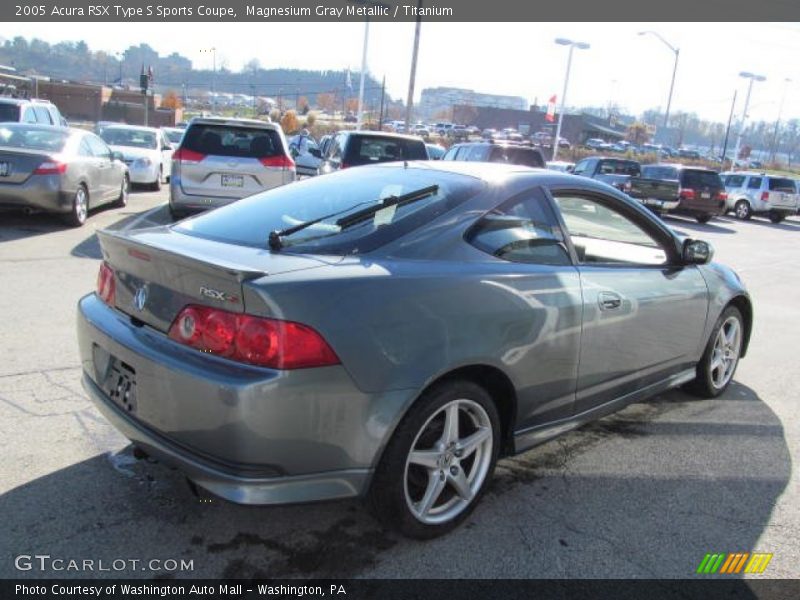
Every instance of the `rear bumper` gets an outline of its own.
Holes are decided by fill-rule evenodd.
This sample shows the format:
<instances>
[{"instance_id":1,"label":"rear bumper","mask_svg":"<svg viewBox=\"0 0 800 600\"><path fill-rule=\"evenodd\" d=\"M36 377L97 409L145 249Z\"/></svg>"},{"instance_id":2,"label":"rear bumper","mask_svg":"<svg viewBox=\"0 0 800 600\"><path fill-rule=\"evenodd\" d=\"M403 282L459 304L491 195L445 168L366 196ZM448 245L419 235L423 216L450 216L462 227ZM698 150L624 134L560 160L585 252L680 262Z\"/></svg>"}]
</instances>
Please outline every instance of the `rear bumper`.
<instances>
[{"instance_id":1,"label":"rear bumper","mask_svg":"<svg viewBox=\"0 0 800 600\"><path fill-rule=\"evenodd\" d=\"M149 166L143 167L137 167L135 161L129 165L129 172L130 182L134 184L152 184L159 178L159 167L156 163Z\"/></svg>"},{"instance_id":2,"label":"rear bumper","mask_svg":"<svg viewBox=\"0 0 800 600\"><path fill-rule=\"evenodd\" d=\"M258 504L299 502L356 496L364 493L382 448L415 392L406 390L367 394L360 391L342 366L280 372L236 363L184 347L151 327L135 325L127 315L102 303L93 293L81 299L78 306L78 336L84 386L101 413L124 435L151 454L183 470L197 485L234 502ZM109 369L110 363L128 371L134 384L132 407L111 396L119 370Z\"/></svg>"},{"instance_id":3,"label":"rear bumper","mask_svg":"<svg viewBox=\"0 0 800 600\"><path fill-rule=\"evenodd\" d=\"M0 208L8 210L23 209L27 208L49 212L65 213L71 211L71 204L74 193L62 192L60 176L32 176L27 182L20 184L0 184Z\"/></svg>"},{"instance_id":4,"label":"rear bumper","mask_svg":"<svg viewBox=\"0 0 800 600\"><path fill-rule=\"evenodd\" d=\"M675 209L679 206L680 202L677 200L672 201L653 198L637 198L644 205L655 210L667 211L671 211Z\"/></svg>"},{"instance_id":5,"label":"rear bumper","mask_svg":"<svg viewBox=\"0 0 800 600\"><path fill-rule=\"evenodd\" d=\"M682 199L676 210L687 214L696 215L707 215L718 216L723 215L726 209L726 204L725 200L702 200L700 199L690 200Z\"/></svg>"}]
</instances>

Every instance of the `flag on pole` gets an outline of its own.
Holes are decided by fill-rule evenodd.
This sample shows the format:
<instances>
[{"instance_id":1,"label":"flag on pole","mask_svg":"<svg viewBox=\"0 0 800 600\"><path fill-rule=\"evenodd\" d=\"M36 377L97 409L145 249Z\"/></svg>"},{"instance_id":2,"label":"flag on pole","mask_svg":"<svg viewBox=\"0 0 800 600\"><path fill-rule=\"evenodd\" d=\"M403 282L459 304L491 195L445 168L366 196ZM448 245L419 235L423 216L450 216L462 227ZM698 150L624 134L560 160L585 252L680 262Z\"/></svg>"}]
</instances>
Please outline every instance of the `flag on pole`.
<instances>
[{"instance_id":1,"label":"flag on pole","mask_svg":"<svg viewBox=\"0 0 800 600\"><path fill-rule=\"evenodd\" d=\"M548 102L546 115L545 117L546 121L550 122L554 122L555 118L556 102L556 94L550 97Z\"/></svg>"}]
</instances>

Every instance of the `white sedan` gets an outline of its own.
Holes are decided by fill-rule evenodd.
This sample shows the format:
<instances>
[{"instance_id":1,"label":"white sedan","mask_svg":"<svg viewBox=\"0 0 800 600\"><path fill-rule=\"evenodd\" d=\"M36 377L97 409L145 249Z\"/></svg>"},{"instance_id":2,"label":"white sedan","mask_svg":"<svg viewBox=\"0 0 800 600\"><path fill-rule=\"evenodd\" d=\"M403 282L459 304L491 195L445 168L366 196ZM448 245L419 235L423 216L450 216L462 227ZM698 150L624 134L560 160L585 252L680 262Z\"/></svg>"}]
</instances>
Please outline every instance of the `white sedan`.
<instances>
[{"instance_id":1,"label":"white sedan","mask_svg":"<svg viewBox=\"0 0 800 600\"><path fill-rule=\"evenodd\" d=\"M131 184L144 184L155 190L160 190L162 182L168 182L171 172L171 160L173 152L173 147L163 131L157 128L135 126L120 124L106 125L102 130L100 135L113 150L121 153L125 162L129 168Z\"/></svg>"}]
</instances>

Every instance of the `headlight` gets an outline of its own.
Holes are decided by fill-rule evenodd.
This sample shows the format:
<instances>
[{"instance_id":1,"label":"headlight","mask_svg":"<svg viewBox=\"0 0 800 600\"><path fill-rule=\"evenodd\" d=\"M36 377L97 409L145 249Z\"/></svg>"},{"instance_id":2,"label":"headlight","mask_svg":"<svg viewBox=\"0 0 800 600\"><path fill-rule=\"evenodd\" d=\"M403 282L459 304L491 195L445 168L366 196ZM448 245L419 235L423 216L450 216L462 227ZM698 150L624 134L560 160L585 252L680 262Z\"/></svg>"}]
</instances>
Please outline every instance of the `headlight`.
<instances>
[{"instance_id":1,"label":"headlight","mask_svg":"<svg viewBox=\"0 0 800 600\"><path fill-rule=\"evenodd\" d=\"M148 167L152 164L152 162L149 158L143 157L145 158L140 158L135 160L134 162L134 166L139 168Z\"/></svg>"}]
</instances>

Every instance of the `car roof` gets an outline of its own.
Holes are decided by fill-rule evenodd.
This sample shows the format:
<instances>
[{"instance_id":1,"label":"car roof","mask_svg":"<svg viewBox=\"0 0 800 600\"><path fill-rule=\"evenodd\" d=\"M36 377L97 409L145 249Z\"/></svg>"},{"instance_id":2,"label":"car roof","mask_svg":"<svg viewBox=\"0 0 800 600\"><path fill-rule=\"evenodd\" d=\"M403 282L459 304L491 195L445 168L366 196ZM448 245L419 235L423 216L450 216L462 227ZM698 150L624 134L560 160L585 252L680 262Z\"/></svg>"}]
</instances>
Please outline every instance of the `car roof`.
<instances>
[{"instance_id":1,"label":"car roof","mask_svg":"<svg viewBox=\"0 0 800 600\"><path fill-rule=\"evenodd\" d=\"M368 137L372 137L391 138L418 141L423 141L419 136L391 132L387 132L352 130L342 130L338 134L357 135Z\"/></svg>"},{"instance_id":2,"label":"car roof","mask_svg":"<svg viewBox=\"0 0 800 600\"><path fill-rule=\"evenodd\" d=\"M678 170L690 169L693 170L713 172L716 173L717 171L708 167L691 165L687 165L680 163L653 163L642 165L642 167L667 167L674 168Z\"/></svg>"},{"instance_id":3,"label":"car roof","mask_svg":"<svg viewBox=\"0 0 800 600\"><path fill-rule=\"evenodd\" d=\"M133 125L118 123L113 123L113 122L105 125L104 129L121 129L138 131L155 132L159 131L159 128Z\"/></svg>"},{"instance_id":4,"label":"car roof","mask_svg":"<svg viewBox=\"0 0 800 600\"><path fill-rule=\"evenodd\" d=\"M0 103L7 104L17 104L15 105L29 104L52 105L51 101L45 99L33 98L24 98L4 97L0 97Z\"/></svg>"},{"instance_id":5,"label":"car roof","mask_svg":"<svg viewBox=\"0 0 800 600\"><path fill-rule=\"evenodd\" d=\"M277 130L278 126L274 123L262 120L245 118L209 117L195 117L191 119L187 128L197 124L226 125L235 127L240 126L261 127L265 129L270 129Z\"/></svg>"},{"instance_id":6,"label":"car roof","mask_svg":"<svg viewBox=\"0 0 800 600\"><path fill-rule=\"evenodd\" d=\"M49 132L56 131L60 131L66 133L77 133L81 132L88 133L88 131L81 129L68 127L49 125L34 123L29 123L15 122L4 122L0 125L4 128L41 130Z\"/></svg>"}]
</instances>

